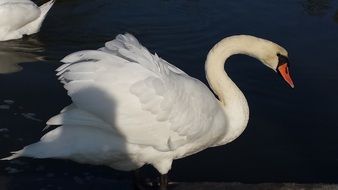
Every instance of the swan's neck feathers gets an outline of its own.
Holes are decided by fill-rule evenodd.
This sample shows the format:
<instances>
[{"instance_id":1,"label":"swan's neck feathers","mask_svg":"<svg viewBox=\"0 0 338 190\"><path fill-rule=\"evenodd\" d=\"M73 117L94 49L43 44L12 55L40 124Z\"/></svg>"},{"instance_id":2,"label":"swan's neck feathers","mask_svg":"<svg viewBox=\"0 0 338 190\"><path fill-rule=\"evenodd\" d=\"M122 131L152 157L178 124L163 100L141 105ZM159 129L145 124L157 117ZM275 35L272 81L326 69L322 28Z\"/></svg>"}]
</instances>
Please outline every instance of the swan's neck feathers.
<instances>
[{"instance_id":1,"label":"swan's neck feathers","mask_svg":"<svg viewBox=\"0 0 338 190\"><path fill-rule=\"evenodd\" d=\"M248 104L244 95L241 91L229 77L224 70L224 65L229 56L236 54L245 54L258 59L264 63L268 62L263 59L268 59L264 50L266 46L275 45L268 41L250 36L242 35L225 38L215 45L210 51L207 58L205 67L207 79L212 89L218 97L222 106L228 123L227 128L227 132L224 138L217 145L227 144L237 138L242 133L246 127L249 119L249 109ZM272 68L274 65L266 65Z\"/></svg>"}]
</instances>

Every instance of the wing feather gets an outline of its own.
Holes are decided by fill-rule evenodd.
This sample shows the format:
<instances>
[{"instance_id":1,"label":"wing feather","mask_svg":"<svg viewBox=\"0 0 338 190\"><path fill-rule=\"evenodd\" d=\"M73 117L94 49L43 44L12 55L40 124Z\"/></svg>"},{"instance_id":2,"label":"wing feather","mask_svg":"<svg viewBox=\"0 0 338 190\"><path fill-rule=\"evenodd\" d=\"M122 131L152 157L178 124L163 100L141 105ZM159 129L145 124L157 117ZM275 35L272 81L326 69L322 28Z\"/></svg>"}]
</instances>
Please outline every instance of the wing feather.
<instances>
[{"instance_id":1,"label":"wing feather","mask_svg":"<svg viewBox=\"0 0 338 190\"><path fill-rule=\"evenodd\" d=\"M129 142L140 145L151 146L160 151L169 151L180 147L192 141L196 141L208 132L213 119L213 113L219 112L219 105L213 95L203 83L190 77L182 71L159 57L150 53L147 49L140 44L135 37L129 34L117 36L115 40L106 43L104 47L96 51L92 50L82 51L71 54L62 60L65 64L57 69L59 78L64 85L76 108L96 118L106 123ZM74 125L78 120L79 124L83 124L82 116L78 117L69 114L65 120ZM62 113L55 118L56 122L49 122L53 124L61 124L61 118L66 116ZM72 113L72 109L66 108L65 113ZM200 101L205 101L201 105ZM90 123L94 125L95 121Z\"/></svg>"}]
</instances>

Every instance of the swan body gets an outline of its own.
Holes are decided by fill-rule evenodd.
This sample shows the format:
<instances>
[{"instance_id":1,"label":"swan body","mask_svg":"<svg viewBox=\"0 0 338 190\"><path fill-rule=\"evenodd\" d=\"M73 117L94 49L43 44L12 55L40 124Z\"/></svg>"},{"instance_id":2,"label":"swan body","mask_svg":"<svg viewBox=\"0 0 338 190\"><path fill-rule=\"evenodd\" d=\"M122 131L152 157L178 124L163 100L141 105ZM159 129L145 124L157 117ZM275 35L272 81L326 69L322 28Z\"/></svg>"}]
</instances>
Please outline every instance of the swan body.
<instances>
[{"instance_id":1,"label":"swan body","mask_svg":"<svg viewBox=\"0 0 338 190\"><path fill-rule=\"evenodd\" d=\"M30 35L36 33L40 30L41 25L47 14L47 13L54 3L54 0L52 0L44 4L39 7L36 4L29 0L0 0L0 41L5 41L14 39L18 39L23 37L23 35Z\"/></svg>"},{"instance_id":2,"label":"swan body","mask_svg":"<svg viewBox=\"0 0 338 190\"><path fill-rule=\"evenodd\" d=\"M231 54L243 53L256 57L273 70L277 70L278 60L276 53L287 57L287 50L269 41L250 36L240 35L226 38L217 44L209 52L205 66L208 81L211 87L218 97L218 100L206 85L149 51L139 43L135 37L129 34L119 35L113 40L106 43L104 47L97 50L80 51L67 56L62 60L64 64L57 69L57 75L72 99L73 103L65 108L57 115L48 120L47 126L54 125L60 126L44 134L40 141L24 148L6 159L12 159L22 156L38 158L52 158L69 159L82 163L101 165L106 165L113 168L126 171L136 169L146 164L152 164L161 174L165 174L170 170L172 161L198 152L210 147L223 145L232 141L238 137L246 127L249 117L249 111L247 102L243 94L227 75L224 70L224 63Z\"/></svg>"}]
</instances>

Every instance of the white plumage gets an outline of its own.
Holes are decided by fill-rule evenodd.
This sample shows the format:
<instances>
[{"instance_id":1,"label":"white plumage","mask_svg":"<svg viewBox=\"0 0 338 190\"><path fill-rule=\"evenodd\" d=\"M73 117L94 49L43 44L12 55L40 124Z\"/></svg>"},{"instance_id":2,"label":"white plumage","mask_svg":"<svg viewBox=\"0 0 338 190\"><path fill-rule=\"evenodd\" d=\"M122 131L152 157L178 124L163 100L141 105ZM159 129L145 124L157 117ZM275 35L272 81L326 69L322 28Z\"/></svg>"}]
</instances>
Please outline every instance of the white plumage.
<instances>
[{"instance_id":1,"label":"white plumage","mask_svg":"<svg viewBox=\"0 0 338 190\"><path fill-rule=\"evenodd\" d=\"M0 0L0 41L4 41L9 40L22 38L23 35L30 35L38 32L47 13L54 3L54 0L52 0L44 4L39 7L30 0Z\"/></svg>"},{"instance_id":2,"label":"white plumage","mask_svg":"<svg viewBox=\"0 0 338 190\"><path fill-rule=\"evenodd\" d=\"M11 159L21 156L40 158L56 158L69 159L83 163L106 165L119 170L131 170L136 169L146 164L152 164L160 173L165 174L170 170L172 161L198 152L209 147L226 144L239 136L245 128L248 120L248 107L244 96L227 76L222 68L227 57L240 51L249 54L251 50L243 49L246 44L237 48L231 45L248 41L258 46L270 44L273 50L266 55L275 54L276 51L287 52L272 42L248 36L235 36L224 39L210 51L206 64L207 77L213 90L220 97L220 101L215 97L208 87L198 80L191 77L176 67L170 64L156 55L151 54L146 48L141 45L135 37L129 34L116 36L117 37L98 50L81 51L68 55L62 60L64 64L57 69L58 75L73 103L62 110L60 114L50 118L46 125L61 125L43 136L39 142L28 146L5 159ZM277 63L267 62L271 68L276 68Z\"/></svg>"}]
</instances>

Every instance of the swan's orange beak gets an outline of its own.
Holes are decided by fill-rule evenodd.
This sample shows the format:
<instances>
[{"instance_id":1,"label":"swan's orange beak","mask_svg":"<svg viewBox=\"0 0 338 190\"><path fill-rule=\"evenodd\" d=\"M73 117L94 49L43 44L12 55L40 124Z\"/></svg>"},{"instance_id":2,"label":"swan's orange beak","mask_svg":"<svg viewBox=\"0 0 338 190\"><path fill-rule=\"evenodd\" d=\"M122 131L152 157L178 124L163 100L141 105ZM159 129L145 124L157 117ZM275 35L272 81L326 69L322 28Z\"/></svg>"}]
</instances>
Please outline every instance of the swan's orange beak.
<instances>
[{"instance_id":1,"label":"swan's orange beak","mask_svg":"<svg viewBox=\"0 0 338 190\"><path fill-rule=\"evenodd\" d=\"M295 87L293 82L291 78L288 66L288 64L286 63L282 64L281 63L278 67L278 71L283 78L289 85L292 89L293 88Z\"/></svg>"}]
</instances>

